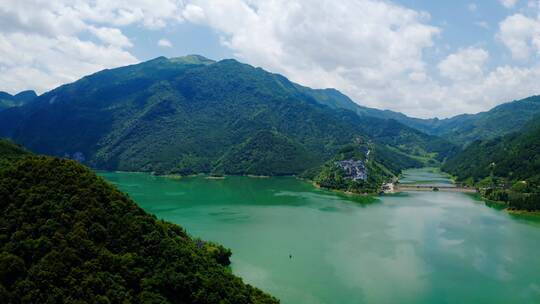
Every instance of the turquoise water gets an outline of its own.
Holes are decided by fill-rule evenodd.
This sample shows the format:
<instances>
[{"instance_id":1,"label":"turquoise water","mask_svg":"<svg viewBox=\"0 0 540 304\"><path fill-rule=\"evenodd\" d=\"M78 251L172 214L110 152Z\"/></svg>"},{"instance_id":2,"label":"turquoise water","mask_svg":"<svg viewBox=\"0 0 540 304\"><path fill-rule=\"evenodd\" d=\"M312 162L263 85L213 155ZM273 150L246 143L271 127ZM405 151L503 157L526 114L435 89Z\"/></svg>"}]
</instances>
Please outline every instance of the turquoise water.
<instances>
[{"instance_id":1,"label":"turquoise water","mask_svg":"<svg viewBox=\"0 0 540 304\"><path fill-rule=\"evenodd\" d=\"M452 187L454 186L451 180L447 176L440 173L437 169L433 168L422 168L420 169L411 169L404 172L399 180L401 184L419 184L438 187L436 186Z\"/></svg>"},{"instance_id":2,"label":"turquoise water","mask_svg":"<svg viewBox=\"0 0 540 304\"><path fill-rule=\"evenodd\" d=\"M233 250L232 271L248 282L280 298L285 303L540 303L540 221L511 216L503 211L490 208L472 197L461 193L437 192L423 192L386 196L371 202L363 197L352 197L318 189L294 178L276 178L260 179L244 177L228 177L224 180L208 180L201 176L176 180L136 173L101 173L101 175L125 191L147 211L167 220L182 225L194 236L219 242ZM408 182L424 181L426 176L438 183L450 183L445 177L426 170L418 170L405 173Z\"/></svg>"}]
</instances>

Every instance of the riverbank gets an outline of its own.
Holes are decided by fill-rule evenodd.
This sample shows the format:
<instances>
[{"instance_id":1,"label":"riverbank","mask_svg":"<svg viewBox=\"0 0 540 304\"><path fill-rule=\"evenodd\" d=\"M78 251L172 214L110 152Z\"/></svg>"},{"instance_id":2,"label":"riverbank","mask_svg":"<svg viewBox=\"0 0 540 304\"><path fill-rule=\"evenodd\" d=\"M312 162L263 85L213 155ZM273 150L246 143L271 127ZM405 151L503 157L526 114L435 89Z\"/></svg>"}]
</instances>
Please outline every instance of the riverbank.
<instances>
[{"instance_id":1,"label":"riverbank","mask_svg":"<svg viewBox=\"0 0 540 304\"><path fill-rule=\"evenodd\" d=\"M312 181L311 180L311 185L315 188L324 190L332 192L343 195L350 196L369 197L370 197L374 198L378 196L378 193L362 193L356 192L340 189L335 189L331 188L323 187L316 183Z\"/></svg>"},{"instance_id":2,"label":"riverbank","mask_svg":"<svg viewBox=\"0 0 540 304\"><path fill-rule=\"evenodd\" d=\"M523 216L530 216L539 217L540 219L540 211L531 211L514 209L510 208L507 208L503 210L512 215Z\"/></svg>"},{"instance_id":3,"label":"riverbank","mask_svg":"<svg viewBox=\"0 0 540 304\"><path fill-rule=\"evenodd\" d=\"M485 198L480 193L476 193L474 196L476 200L480 201L487 206L491 208L494 208L498 210L503 211L511 215L529 217L540 218L540 210L529 211L527 210L517 209L510 207L508 203L503 201L496 201Z\"/></svg>"}]
</instances>

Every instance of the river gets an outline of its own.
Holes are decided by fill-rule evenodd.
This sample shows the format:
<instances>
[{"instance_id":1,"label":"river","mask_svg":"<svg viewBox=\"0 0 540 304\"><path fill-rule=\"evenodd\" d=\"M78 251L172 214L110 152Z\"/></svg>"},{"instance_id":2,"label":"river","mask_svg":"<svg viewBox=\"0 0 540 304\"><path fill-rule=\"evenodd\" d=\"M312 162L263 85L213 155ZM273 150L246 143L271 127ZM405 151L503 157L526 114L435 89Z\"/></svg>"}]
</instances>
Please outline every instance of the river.
<instances>
[{"instance_id":1,"label":"river","mask_svg":"<svg viewBox=\"0 0 540 304\"><path fill-rule=\"evenodd\" d=\"M145 210L167 220L184 226L191 235L218 242L232 249L232 271L246 281L276 296L285 304L300 303L540 303L540 221L533 217L527 218L510 215L503 211L488 207L481 201L470 195L451 192L414 192L385 196L374 199L358 196L348 196L314 188L310 184L291 177L270 178L228 177L223 180L212 180L201 177L189 177L176 180L139 173L100 172L102 176L126 192ZM403 181L409 183L450 183L447 178L428 169L406 171Z\"/></svg>"}]
</instances>

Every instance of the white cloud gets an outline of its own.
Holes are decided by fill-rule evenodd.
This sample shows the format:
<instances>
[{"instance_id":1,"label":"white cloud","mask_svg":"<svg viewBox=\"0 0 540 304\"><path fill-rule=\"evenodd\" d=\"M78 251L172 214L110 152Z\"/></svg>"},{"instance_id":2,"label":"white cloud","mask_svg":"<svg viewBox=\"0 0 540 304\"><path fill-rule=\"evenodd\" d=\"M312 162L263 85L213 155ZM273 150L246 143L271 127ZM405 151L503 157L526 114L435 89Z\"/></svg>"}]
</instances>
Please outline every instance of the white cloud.
<instances>
[{"instance_id":1,"label":"white cloud","mask_svg":"<svg viewBox=\"0 0 540 304\"><path fill-rule=\"evenodd\" d=\"M481 78L484 73L484 65L489 56L488 52L486 50L479 48L471 48L462 49L455 53L450 55L440 62L438 66L441 75L455 81L468 81Z\"/></svg>"},{"instance_id":2,"label":"white cloud","mask_svg":"<svg viewBox=\"0 0 540 304\"><path fill-rule=\"evenodd\" d=\"M77 1L65 0L48 1L38 0L6 0L0 2L0 89L14 93L20 90L34 88L40 93L99 70L134 63L139 61L125 49L134 46L129 38L124 35L119 27L133 24L137 24L149 29L163 28L168 22L182 22L183 1L175 0L120 0L116 1L100 0L81 0ZM97 38L92 40L84 33L88 33Z\"/></svg>"},{"instance_id":3,"label":"white cloud","mask_svg":"<svg viewBox=\"0 0 540 304\"><path fill-rule=\"evenodd\" d=\"M205 16L204 12L202 8L196 5L190 3L185 6L185 7L182 12L182 16L187 20L191 22L196 23L202 22L205 18Z\"/></svg>"},{"instance_id":4,"label":"white cloud","mask_svg":"<svg viewBox=\"0 0 540 304\"><path fill-rule=\"evenodd\" d=\"M476 25L485 29L489 29L489 24L485 21L479 21L475 22L475 24Z\"/></svg>"},{"instance_id":5,"label":"white cloud","mask_svg":"<svg viewBox=\"0 0 540 304\"><path fill-rule=\"evenodd\" d=\"M131 47L134 45L130 41L120 30L116 28L102 27L98 28L93 26L89 26L88 28L90 32L91 32L102 41L107 44L123 48L124 47Z\"/></svg>"},{"instance_id":6,"label":"white cloud","mask_svg":"<svg viewBox=\"0 0 540 304\"><path fill-rule=\"evenodd\" d=\"M540 75L540 66L534 65L524 68L510 66L488 67L489 52L476 46L462 48L447 56L436 65L442 78L432 74L424 57L424 52L433 47L442 30L431 25L427 13L411 10L388 1L363 0L319 1L309 0L273 1L251 0L193 0L183 13L185 20L209 26L221 34L222 43L233 51L236 57L251 64L284 74L292 80L313 87L336 87L363 105L391 109L422 117L445 116L485 110L499 103L539 93L540 87L534 80L535 75ZM512 52L516 58L523 57L518 46L536 50L540 45L540 40L535 36L536 21L530 18L532 24L522 29L509 23L502 24L498 36ZM488 23L480 21L477 25L488 29ZM516 5L513 1L504 3L509 6ZM475 10L476 6L471 5L468 9Z\"/></svg>"},{"instance_id":7,"label":"white cloud","mask_svg":"<svg viewBox=\"0 0 540 304\"><path fill-rule=\"evenodd\" d=\"M198 15L204 17L197 22L209 25L221 33L223 43L234 51L235 55L240 59L275 72L283 73L294 81L316 87L337 87L363 104L371 106L388 107L387 101L392 100L394 109L408 109L415 101L406 99L398 86L419 82L425 74L425 64L422 58L423 51L434 45L434 38L441 32L438 28L427 24L429 17L426 13L419 12L388 2L370 0L318 1L267 1L215 0L192 2L204 12Z\"/></svg>"},{"instance_id":8,"label":"white cloud","mask_svg":"<svg viewBox=\"0 0 540 304\"><path fill-rule=\"evenodd\" d=\"M168 47L168 48L172 47L172 43L169 40L165 39L160 39L157 44L158 46L163 47Z\"/></svg>"},{"instance_id":9,"label":"white cloud","mask_svg":"<svg viewBox=\"0 0 540 304\"><path fill-rule=\"evenodd\" d=\"M540 54L540 20L528 17L518 13L504 19L500 24L497 36L510 51L514 59L523 60L529 59L531 50L533 50Z\"/></svg>"},{"instance_id":10,"label":"white cloud","mask_svg":"<svg viewBox=\"0 0 540 304\"><path fill-rule=\"evenodd\" d=\"M477 112L506 101L539 93L540 87L536 80L540 75L540 66L531 55L540 53L540 20L525 13L511 15L500 23L497 38L509 49L514 59L527 60L528 67L507 65L490 68L487 64L489 57L488 51L477 46L462 48L448 55L435 65L435 70L429 68L424 53L441 55L449 51L439 39L444 34L442 29L431 25L430 16L424 12L412 10L387 0L272 0L124 0L112 1L100 0L54 1L32 0L23 1L8 0L0 2L0 89L14 93L23 89L33 88L41 92L99 70L133 63L139 61L130 52L133 43L122 31L122 27L129 25L151 29L163 28L170 24L187 21L212 28L219 34L222 44L231 50L239 60L280 73L299 83L319 88L334 87L342 91L361 104L374 107L391 109L422 117L445 116L467 112ZM170 45L165 38L158 41L158 46L165 47ZM506 6L515 6L517 1L507 1ZM477 26L488 27L488 23L476 22ZM478 10L471 5L469 9Z\"/></svg>"},{"instance_id":11,"label":"white cloud","mask_svg":"<svg viewBox=\"0 0 540 304\"><path fill-rule=\"evenodd\" d=\"M467 5L467 9L472 12L475 12L477 9L478 8L476 3L470 3Z\"/></svg>"},{"instance_id":12,"label":"white cloud","mask_svg":"<svg viewBox=\"0 0 540 304\"><path fill-rule=\"evenodd\" d=\"M499 1L503 6L507 8L511 8L515 6L518 1L519 0L499 0Z\"/></svg>"},{"instance_id":13,"label":"white cloud","mask_svg":"<svg viewBox=\"0 0 540 304\"><path fill-rule=\"evenodd\" d=\"M106 68L115 67L136 62L136 58L127 52L117 47L99 45L70 36L61 36L53 38L33 34L21 33L12 33L4 34L0 33L0 66L2 70L0 74L0 82L3 88L8 88L12 92L33 88L41 92L55 87L61 84L74 81L80 77Z\"/></svg>"},{"instance_id":14,"label":"white cloud","mask_svg":"<svg viewBox=\"0 0 540 304\"><path fill-rule=\"evenodd\" d=\"M182 1L176 0L117 0L113 1L107 0L96 0L94 1L78 1L72 6L78 13L81 19L88 21L109 24L117 26L123 26L131 24L139 23L148 28L156 29L164 27L167 22L182 20L181 13L183 6ZM64 0L68 5L72 1Z\"/></svg>"},{"instance_id":15,"label":"white cloud","mask_svg":"<svg viewBox=\"0 0 540 304\"><path fill-rule=\"evenodd\" d=\"M476 112L486 110L503 102L519 99L538 94L540 90L536 80L540 75L540 65L537 64L530 67L515 67L507 65L497 67L488 73L483 77L468 81L457 81L444 88L447 92L446 99L441 101L440 105L446 108L454 107L467 109L472 112Z\"/></svg>"}]
</instances>

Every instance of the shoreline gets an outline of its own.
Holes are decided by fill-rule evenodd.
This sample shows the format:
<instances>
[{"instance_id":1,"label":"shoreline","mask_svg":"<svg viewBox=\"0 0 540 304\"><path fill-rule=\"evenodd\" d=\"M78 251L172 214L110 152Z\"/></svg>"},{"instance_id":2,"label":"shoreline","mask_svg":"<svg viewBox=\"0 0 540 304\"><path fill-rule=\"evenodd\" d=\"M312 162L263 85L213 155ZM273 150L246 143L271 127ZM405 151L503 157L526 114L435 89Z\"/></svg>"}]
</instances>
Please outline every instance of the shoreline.
<instances>
[{"instance_id":1,"label":"shoreline","mask_svg":"<svg viewBox=\"0 0 540 304\"><path fill-rule=\"evenodd\" d=\"M311 182L311 184L314 188L328 191L349 196L369 197L373 197L374 198L378 197L378 193L359 193L345 190L328 188L320 186L320 185L314 182Z\"/></svg>"},{"instance_id":2,"label":"shoreline","mask_svg":"<svg viewBox=\"0 0 540 304\"><path fill-rule=\"evenodd\" d=\"M509 207L508 203L507 203L503 201L496 201L490 200L484 197L479 193L478 192L478 196L480 199L486 206L491 207L498 207L500 211L503 211L510 215L519 216L526 216L539 217L540 219L540 210L529 211L529 210L516 209L511 207Z\"/></svg>"},{"instance_id":3,"label":"shoreline","mask_svg":"<svg viewBox=\"0 0 540 304\"><path fill-rule=\"evenodd\" d=\"M535 211L521 210L519 209L505 208L504 211L509 214L511 215L520 216L528 216L539 217L540 219L540 210Z\"/></svg>"},{"instance_id":4,"label":"shoreline","mask_svg":"<svg viewBox=\"0 0 540 304\"><path fill-rule=\"evenodd\" d=\"M256 178L263 179L268 178L275 177L277 176L261 175L248 174L246 175L238 175L241 176L245 176L251 178ZM288 176L292 177L295 175L289 175Z\"/></svg>"}]
</instances>

